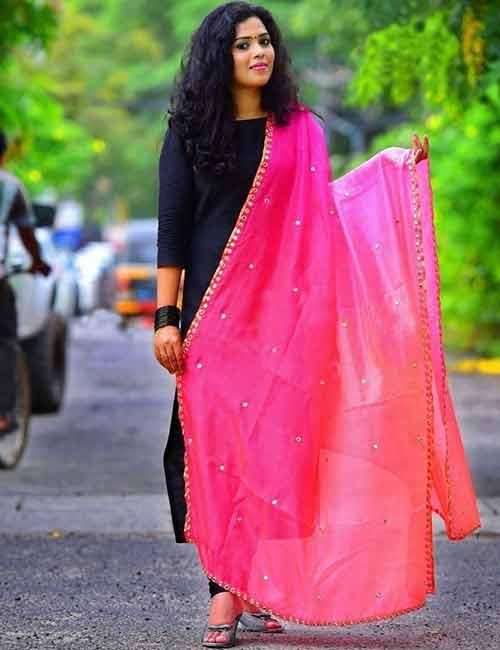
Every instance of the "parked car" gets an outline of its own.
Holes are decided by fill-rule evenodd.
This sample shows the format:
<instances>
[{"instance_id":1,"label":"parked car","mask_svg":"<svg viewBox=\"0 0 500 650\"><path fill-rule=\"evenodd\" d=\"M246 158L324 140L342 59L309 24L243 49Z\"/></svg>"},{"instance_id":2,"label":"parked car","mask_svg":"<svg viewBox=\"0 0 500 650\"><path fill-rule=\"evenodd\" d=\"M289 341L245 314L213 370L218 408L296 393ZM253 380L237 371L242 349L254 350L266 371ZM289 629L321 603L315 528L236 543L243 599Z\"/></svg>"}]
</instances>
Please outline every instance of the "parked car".
<instances>
[{"instance_id":1,"label":"parked car","mask_svg":"<svg viewBox=\"0 0 500 650\"><path fill-rule=\"evenodd\" d=\"M48 228L36 228L36 236L41 248L43 258L49 260L52 267L52 273L55 284L54 310L62 316L67 321L77 314L79 289L78 284L78 272L74 264L74 257L70 250L59 249L54 245L51 230Z\"/></svg>"},{"instance_id":2,"label":"parked car","mask_svg":"<svg viewBox=\"0 0 500 650\"><path fill-rule=\"evenodd\" d=\"M90 242L77 252L75 256L75 264L77 271L79 314L87 314L98 308L113 309L115 300L116 288L115 266L116 262L116 254L111 244L107 242Z\"/></svg>"},{"instance_id":3,"label":"parked car","mask_svg":"<svg viewBox=\"0 0 500 650\"><path fill-rule=\"evenodd\" d=\"M47 238L43 233L53 220L54 210L48 211L45 205L41 211L34 205L37 222L44 227L36 232L42 247L44 259L53 267L53 271L47 278L37 274L23 273L13 276L10 281L15 293L18 318L18 338L25 356L28 367L32 410L39 413L57 412L62 406L66 380L68 329L71 307L66 286L66 279ZM31 259L18 238L16 229L12 228L9 235L9 254L6 261L6 268L29 268Z\"/></svg>"}]
</instances>

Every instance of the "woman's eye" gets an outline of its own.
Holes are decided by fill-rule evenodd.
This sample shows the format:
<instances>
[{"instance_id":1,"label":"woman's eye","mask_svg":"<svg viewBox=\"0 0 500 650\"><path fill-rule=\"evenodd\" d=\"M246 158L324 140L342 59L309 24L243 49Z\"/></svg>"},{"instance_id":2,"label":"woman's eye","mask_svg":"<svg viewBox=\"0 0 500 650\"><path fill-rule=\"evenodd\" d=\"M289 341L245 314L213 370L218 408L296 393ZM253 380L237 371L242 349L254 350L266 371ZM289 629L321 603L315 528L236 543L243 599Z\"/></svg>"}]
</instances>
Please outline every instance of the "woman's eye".
<instances>
[{"instance_id":1,"label":"woman's eye","mask_svg":"<svg viewBox=\"0 0 500 650\"><path fill-rule=\"evenodd\" d=\"M236 48L242 50L246 49L249 44L248 42L241 42L236 45ZM269 38L265 38L259 41L260 45L265 46L269 46L271 42Z\"/></svg>"}]
</instances>

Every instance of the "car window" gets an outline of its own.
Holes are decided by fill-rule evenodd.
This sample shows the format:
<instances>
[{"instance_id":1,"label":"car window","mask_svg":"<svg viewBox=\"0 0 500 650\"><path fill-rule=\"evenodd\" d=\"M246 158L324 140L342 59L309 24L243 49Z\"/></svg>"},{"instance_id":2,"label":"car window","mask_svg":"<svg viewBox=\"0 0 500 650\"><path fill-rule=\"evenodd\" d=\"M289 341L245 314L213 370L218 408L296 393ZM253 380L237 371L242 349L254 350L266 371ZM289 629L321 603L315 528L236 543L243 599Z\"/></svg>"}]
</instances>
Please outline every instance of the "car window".
<instances>
[{"instance_id":1,"label":"car window","mask_svg":"<svg viewBox=\"0 0 500 650\"><path fill-rule=\"evenodd\" d=\"M138 238L128 240L120 256L122 262L128 263L151 264L155 264L157 252L156 239L144 238Z\"/></svg>"}]
</instances>

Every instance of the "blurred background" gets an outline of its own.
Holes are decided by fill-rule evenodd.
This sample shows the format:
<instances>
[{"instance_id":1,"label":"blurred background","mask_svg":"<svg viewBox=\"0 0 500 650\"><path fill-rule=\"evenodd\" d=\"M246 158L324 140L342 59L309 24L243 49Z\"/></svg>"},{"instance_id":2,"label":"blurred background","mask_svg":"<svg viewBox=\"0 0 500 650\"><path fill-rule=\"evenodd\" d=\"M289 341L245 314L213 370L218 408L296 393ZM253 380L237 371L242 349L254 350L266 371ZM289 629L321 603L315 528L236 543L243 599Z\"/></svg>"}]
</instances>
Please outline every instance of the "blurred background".
<instances>
[{"instance_id":1,"label":"blurred background","mask_svg":"<svg viewBox=\"0 0 500 650\"><path fill-rule=\"evenodd\" d=\"M11 277L18 309L17 433L0 436L0 492L2 645L9 648L34 648L41 639L61 647L119 647L142 648L164 643L165 613L177 630L189 630L191 605L203 616L200 594L209 595L192 547L174 544L161 461L169 427L175 379L157 364L152 353L152 317L155 307L157 165L173 83L192 31L218 2L204 0L0 0L0 126L10 141L4 166L24 183L33 202L42 207L36 235L53 272L47 278L23 273L30 259L12 231L9 265L22 271ZM479 641L480 635L498 638L497 591L498 546L487 543L500 535L500 98L500 8L498 0L266 0L262 3L274 13L288 43L302 100L324 116L333 176L337 178L387 146L411 147L411 133L428 134L441 278L443 332L451 389L479 501L483 530L465 545L439 546L441 576L449 598L413 619L418 635L435 615L441 633L430 628L427 646L453 650L493 647ZM414 647L409 620L389 626L392 647ZM125 543L103 533L128 534ZM195 647L191 631L182 647ZM115 641L101 645L103 631ZM362 646L381 645L374 638Z\"/></svg>"}]
</instances>

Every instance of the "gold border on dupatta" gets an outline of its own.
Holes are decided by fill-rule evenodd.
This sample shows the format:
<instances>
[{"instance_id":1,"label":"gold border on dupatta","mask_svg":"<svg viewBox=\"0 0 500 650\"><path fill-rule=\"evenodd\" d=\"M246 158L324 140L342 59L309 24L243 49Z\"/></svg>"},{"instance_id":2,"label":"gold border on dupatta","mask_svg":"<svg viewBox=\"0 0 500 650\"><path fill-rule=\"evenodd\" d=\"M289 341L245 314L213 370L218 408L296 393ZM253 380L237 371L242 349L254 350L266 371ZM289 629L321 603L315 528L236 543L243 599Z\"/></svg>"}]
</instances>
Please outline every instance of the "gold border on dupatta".
<instances>
[{"instance_id":1,"label":"gold border on dupatta","mask_svg":"<svg viewBox=\"0 0 500 650\"><path fill-rule=\"evenodd\" d=\"M418 185L418 179L414 155L410 153L408 164L410 169L413 218L415 233L417 264L417 278L419 289L419 296L422 318L421 319L426 371L426 394L427 404L433 403L432 388L432 357L427 308L427 294L425 285L424 258L422 236L420 195ZM433 215L431 215L430 224L430 232L432 240L432 259L427 260L428 271L434 275L436 286L436 296L435 303L439 342L440 364L440 389L443 396L447 395L448 391L446 378L447 374L443 343L442 314L440 295L440 277L435 226ZM467 531L453 532L454 521L452 516L453 510L448 449L448 426L446 410L446 400L444 400L442 416L446 439L445 450L445 478L447 489L447 514L449 523L447 527L447 535L450 540L459 541L464 539L475 531L481 528L481 524ZM428 478L428 504L431 533L431 546L432 544L432 516L431 505L432 477L431 468L434 443L434 410L432 406L432 413L428 408L427 419L427 429L431 431L431 437L428 437L428 461L429 465ZM439 510L440 516L446 520L446 515Z\"/></svg>"},{"instance_id":2,"label":"gold border on dupatta","mask_svg":"<svg viewBox=\"0 0 500 650\"><path fill-rule=\"evenodd\" d=\"M427 466L426 489L426 537L425 541L426 557L426 587L429 592L434 592L435 588L431 498L432 494L432 463L434 444L434 401L432 388L433 384L433 373L431 343L428 320L426 279L420 197L418 185L415 157L414 153L410 151L408 162L410 174L410 184L412 208L412 217L415 240L417 289L419 305L420 325L420 332L422 344L425 382L426 416L426 427L427 439L426 452Z\"/></svg>"},{"instance_id":3,"label":"gold border on dupatta","mask_svg":"<svg viewBox=\"0 0 500 650\"><path fill-rule=\"evenodd\" d=\"M244 225L254 209L256 197L258 193L268 166L271 153L274 124L274 116L269 112L266 117L264 144L260 161L250 189L240 211L232 231L227 241L216 269L202 298L182 344L185 355L188 351L200 323L216 290ZM184 472L186 511L184 530L184 535L188 543L194 543L191 533L191 517L189 475L189 461L187 447L185 438ZM178 410L183 436L185 431L184 423L183 384L182 373L176 377L178 397Z\"/></svg>"}]
</instances>

